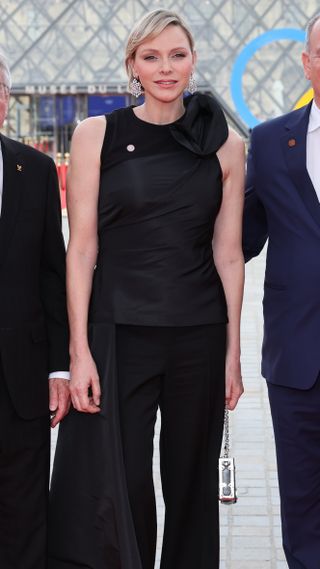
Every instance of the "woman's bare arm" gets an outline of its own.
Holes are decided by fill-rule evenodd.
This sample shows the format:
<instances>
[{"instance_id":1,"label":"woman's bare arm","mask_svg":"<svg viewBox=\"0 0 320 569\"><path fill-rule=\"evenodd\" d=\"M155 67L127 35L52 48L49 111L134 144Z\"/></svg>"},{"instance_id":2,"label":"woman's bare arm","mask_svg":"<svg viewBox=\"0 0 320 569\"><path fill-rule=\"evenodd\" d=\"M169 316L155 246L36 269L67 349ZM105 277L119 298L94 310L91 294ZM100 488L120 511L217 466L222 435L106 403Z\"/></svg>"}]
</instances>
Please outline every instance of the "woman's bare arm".
<instances>
[{"instance_id":1,"label":"woman's bare arm","mask_svg":"<svg viewBox=\"0 0 320 569\"><path fill-rule=\"evenodd\" d=\"M244 182L245 160L244 144L242 140L234 131L230 130L228 140L219 150L217 155L221 166L223 177L223 196L221 208L215 223L213 246L213 252L216 266L222 281L226 297L228 313L226 367L226 404L230 410L234 409L243 391L240 361L240 319L243 295L244 279L244 262L242 250L242 221L244 194Z\"/></svg>"},{"instance_id":2,"label":"woman's bare arm","mask_svg":"<svg viewBox=\"0 0 320 569\"><path fill-rule=\"evenodd\" d=\"M98 374L89 349L87 334L88 311L94 267L96 262L98 246L97 235L97 208L100 173L100 154L106 127L105 117L93 117L85 120L76 128L72 140L67 182L67 201L70 229L70 238L67 250L67 289L68 309L70 328L70 337L71 379L70 388L73 405L79 411L94 413L99 411L100 397L100 387ZM92 398L87 394L90 387L92 392Z\"/></svg>"}]
</instances>

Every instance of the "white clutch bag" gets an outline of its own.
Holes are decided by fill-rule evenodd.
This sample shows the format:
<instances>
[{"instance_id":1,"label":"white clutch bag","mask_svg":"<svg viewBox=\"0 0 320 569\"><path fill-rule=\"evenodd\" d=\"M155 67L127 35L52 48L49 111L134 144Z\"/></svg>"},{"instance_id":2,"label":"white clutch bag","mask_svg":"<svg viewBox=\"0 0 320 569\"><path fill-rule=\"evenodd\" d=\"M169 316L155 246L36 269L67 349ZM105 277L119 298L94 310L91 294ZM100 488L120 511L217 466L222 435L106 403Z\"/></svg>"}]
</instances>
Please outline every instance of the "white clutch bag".
<instances>
[{"instance_id":1,"label":"white clutch bag","mask_svg":"<svg viewBox=\"0 0 320 569\"><path fill-rule=\"evenodd\" d=\"M229 418L229 412L227 408L225 408L224 423L224 432L223 455L219 460L219 499L222 504L232 504L237 502L235 471L235 460L229 456L230 452L230 441Z\"/></svg>"}]
</instances>

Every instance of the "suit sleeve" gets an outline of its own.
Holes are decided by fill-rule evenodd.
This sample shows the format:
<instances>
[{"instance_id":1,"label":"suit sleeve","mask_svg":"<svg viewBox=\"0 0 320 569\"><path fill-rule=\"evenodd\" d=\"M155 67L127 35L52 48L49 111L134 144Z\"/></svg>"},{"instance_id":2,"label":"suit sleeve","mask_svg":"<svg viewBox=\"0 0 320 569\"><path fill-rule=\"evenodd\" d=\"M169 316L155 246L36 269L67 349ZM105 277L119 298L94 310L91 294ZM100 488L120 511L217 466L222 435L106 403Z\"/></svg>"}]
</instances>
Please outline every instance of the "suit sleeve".
<instances>
[{"instance_id":1,"label":"suit sleeve","mask_svg":"<svg viewBox=\"0 0 320 569\"><path fill-rule=\"evenodd\" d=\"M254 162L255 150L255 144L254 135L255 131L253 131L248 155L247 166L246 184L244 210L243 227L243 249L244 257L246 262L258 255L262 250L268 238L268 227L266 214L262 203L257 194L257 176Z\"/></svg>"},{"instance_id":2,"label":"suit sleeve","mask_svg":"<svg viewBox=\"0 0 320 569\"><path fill-rule=\"evenodd\" d=\"M42 302L44 308L49 346L49 372L60 370L69 370L69 342L66 300L65 248L61 226L61 209L57 174L54 162L50 160L49 170L47 180L46 208L43 235L43 240L40 273L40 286Z\"/></svg>"}]
</instances>

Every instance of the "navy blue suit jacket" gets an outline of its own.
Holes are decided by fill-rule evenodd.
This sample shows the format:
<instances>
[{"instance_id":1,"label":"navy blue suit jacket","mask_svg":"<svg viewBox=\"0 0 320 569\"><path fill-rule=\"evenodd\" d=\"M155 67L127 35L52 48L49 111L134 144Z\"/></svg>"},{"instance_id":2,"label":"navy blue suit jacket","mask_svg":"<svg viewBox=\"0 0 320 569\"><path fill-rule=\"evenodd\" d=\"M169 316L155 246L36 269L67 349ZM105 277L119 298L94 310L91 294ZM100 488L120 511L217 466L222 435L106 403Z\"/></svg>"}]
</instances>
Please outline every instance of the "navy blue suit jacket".
<instances>
[{"instance_id":1,"label":"navy blue suit jacket","mask_svg":"<svg viewBox=\"0 0 320 569\"><path fill-rule=\"evenodd\" d=\"M306 139L311 103L308 106L260 125L253 129L248 160L247 183L245 203L243 245L246 260L258 255L268 238L263 307L264 313L264 336L262 352L262 374L270 383L303 389L308 389L313 385L320 371L320 205L306 167Z\"/></svg>"}]
</instances>

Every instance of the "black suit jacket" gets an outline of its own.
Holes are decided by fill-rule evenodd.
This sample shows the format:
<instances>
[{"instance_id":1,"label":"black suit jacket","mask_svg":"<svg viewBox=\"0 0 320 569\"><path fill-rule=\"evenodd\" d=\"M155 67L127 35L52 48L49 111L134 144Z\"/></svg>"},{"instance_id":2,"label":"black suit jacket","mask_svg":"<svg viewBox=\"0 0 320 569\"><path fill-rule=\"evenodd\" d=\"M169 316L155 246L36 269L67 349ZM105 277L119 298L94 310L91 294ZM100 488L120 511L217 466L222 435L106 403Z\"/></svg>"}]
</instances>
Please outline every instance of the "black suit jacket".
<instances>
[{"instance_id":1,"label":"black suit jacket","mask_svg":"<svg viewBox=\"0 0 320 569\"><path fill-rule=\"evenodd\" d=\"M22 418L30 419L48 413L48 372L69 369L68 344L68 333L65 291L65 251L61 227L61 214L57 175L54 163L49 157L29 147L0 135L3 158L3 190L0 223L0 364L15 409Z\"/></svg>"}]
</instances>

